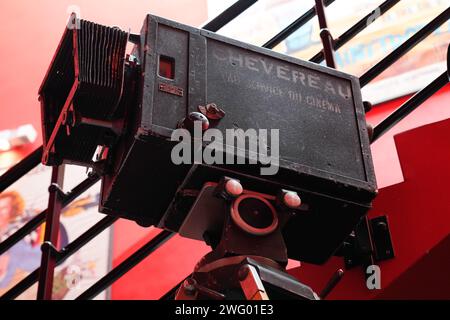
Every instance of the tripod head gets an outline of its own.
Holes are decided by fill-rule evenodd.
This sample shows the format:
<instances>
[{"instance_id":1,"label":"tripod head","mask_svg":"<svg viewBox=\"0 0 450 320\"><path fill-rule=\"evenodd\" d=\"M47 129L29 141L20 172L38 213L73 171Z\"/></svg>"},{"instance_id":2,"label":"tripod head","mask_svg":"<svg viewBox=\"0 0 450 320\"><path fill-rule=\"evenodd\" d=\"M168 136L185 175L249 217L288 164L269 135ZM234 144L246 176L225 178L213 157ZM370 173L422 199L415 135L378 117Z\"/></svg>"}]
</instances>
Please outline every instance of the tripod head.
<instances>
[{"instance_id":1,"label":"tripod head","mask_svg":"<svg viewBox=\"0 0 450 320\"><path fill-rule=\"evenodd\" d=\"M239 180L224 176L219 183L206 182L179 231L180 235L192 238L202 239L214 249L196 265L193 275L181 285L176 298L180 300L205 299L244 299L253 300L280 299L300 299L315 300L319 298L313 290L288 274L286 268L288 261L287 248L283 238L282 229L291 217L301 213L305 208L298 194L294 191L280 190L277 195L270 195L244 189Z\"/></svg>"},{"instance_id":2,"label":"tripod head","mask_svg":"<svg viewBox=\"0 0 450 320\"><path fill-rule=\"evenodd\" d=\"M287 250L281 230L290 217L301 208L301 200L297 193L281 189L277 197L244 189L238 180L224 176L219 183L206 183L200 192L195 203L180 229L180 235L203 240L214 249L198 263L192 276L180 288L177 295L178 300L203 299L255 299L262 300L271 298L316 299L317 295L308 287L300 283L285 272L288 259Z\"/></svg>"},{"instance_id":3,"label":"tripod head","mask_svg":"<svg viewBox=\"0 0 450 320\"><path fill-rule=\"evenodd\" d=\"M179 230L181 236L204 241L213 248L218 255L223 257L233 255L262 256L275 261L281 265L285 266L288 260L287 249L282 234L282 230L287 221L293 216L301 213L302 207L301 200L297 193L293 191L282 190L276 195L270 195L244 189L239 180L224 176L219 183L208 182L203 187L197 197L195 202Z\"/></svg>"}]
</instances>

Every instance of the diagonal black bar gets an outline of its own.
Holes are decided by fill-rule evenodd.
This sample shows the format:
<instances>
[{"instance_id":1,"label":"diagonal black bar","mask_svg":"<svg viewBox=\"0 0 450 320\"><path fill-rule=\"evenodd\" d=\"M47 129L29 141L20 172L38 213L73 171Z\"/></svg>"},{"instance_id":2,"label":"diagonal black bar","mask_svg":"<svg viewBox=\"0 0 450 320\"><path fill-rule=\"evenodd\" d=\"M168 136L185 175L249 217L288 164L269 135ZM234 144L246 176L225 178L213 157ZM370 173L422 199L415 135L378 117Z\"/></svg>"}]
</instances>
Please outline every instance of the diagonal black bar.
<instances>
[{"instance_id":1,"label":"diagonal black bar","mask_svg":"<svg viewBox=\"0 0 450 320\"><path fill-rule=\"evenodd\" d=\"M0 297L0 301L13 300L15 299L32 286L33 286L33 284L37 282L39 277L39 268L35 270L9 290Z\"/></svg>"},{"instance_id":2,"label":"diagonal black bar","mask_svg":"<svg viewBox=\"0 0 450 320\"><path fill-rule=\"evenodd\" d=\"M47 210L45 210L34 217L18 230L2 242L0 244L0 255L4 254L7 251L39 226L45 221L46 215Z\"/></svg>"},{"instance_id":3,"label":"diagonal black bar","mask_svg":"<svg viewBox=\"0 0 450 320\"><path fill-rule=\"evenodd\" d=\"M256 0L239 0L214 19L205 25L203 29L214 32L216 32L234 19L241 14L250 7L258 1Z\"/></svg>"},{"instance_id":4,"label":"diagonal black bar","mask_svg":"<svg viewBox=\"0 0 450 320\"><path fill-rule=\"evenodd\" d=\"M340 36L335 39L334 46L334 51L339 49L367 27L382 15L392 8L396 4L401 0L386 0L377 8L360 20ZM311 62L320 63L324 60L324 55L322 50L314 56L314 57L310 59Z\"/></svg>"},{"instance_id":5,"label":"diagonal black bar","mask_svg":"<svg viewBox=\"0 0 450 320\"><path fill-rule=\"evenodd\" d=\"M0 193L7 189L10 186L22 177L27 173L36 167L41 161L43 151L43 147L41 146L17 164L11 168L0 177Z\"/></svg>"},{"instance_id":6,"label":"diagonal black bar","mask_svg":"<svg viewBox=\"0 0 450 320\"><path fill-rule=\"evenodd\" d=\"M61 264L73 254L80 249L89 242L106 229L116 222L120 218L111 216L107 216L101 220L89 229L79 237L75 240L66 246L61 252L57 259L58 264Z\"/></svg>"},{"instance_id":7,"label":"diagonal black bar","mask_svg":"<svg viewBox=\"0 0 450 320\"><path fill-rule=\"evenodd\" d=\"M169 231L165 230L161 232L146 244L139 249L124 261L116 267L83 293L75 299L78 300L89 300L94 298L100 293L108 287L152 253L158 249L158 248L175 235L175 234Z\"/></svg>"},{"instance_id":8,"label":"diagonal black bar","mask_svg":"<svg viewBox=\"0 0 450 320\"><path fill-rule=\"evenodd\" d=\"M0 243L0 256L7 251L16 244L27 235L35 229L44 222L46 217L47 209L46 209L28 222L13 234L7 238L7 239ZM65 195L62 203L62 207L65 207L73 201L85 191L87 190L100 180L100 177L96 175L91 175Z\"/></svg>"},{"instance_id":9,"label":"diagonal black bar","mask_svg":"<svg viewBox=\"0 0 450 320\"><path fill-rule=\"evenodd\" d=\"M100 221L75 240L64 248L56 257L57 265L59 265L99 234L109 227L119 219L115 217L107 216ZM17 284L2 296L1 295L0 300L12 300L16 298L25 291L38 281L39 276L40 268L38 268Z\"/></svg>"},{"instance_id":10,"label":"diagonal black bar","mask_svg":"<svg viewBox=\"0 0 450 320\"><path fill-rule=\"evenodd\" d=\"M371 144L377 140L384 134L418 107L425 101L449 82L447 72L444 72L437 78L426 87L417 93L374 128L373 138Z\"/></svg>"},{"instance_id":11,"label":"diagonal black bar","mask_svg":"<svg viewBox=\"0 0 450 320\"><path fill-rule=\"evenodd\" d=\"M292 34L299 29L309 21L316 16L315 5L291 24L284 29L263 45L264 48L272 49L286 39ZM324 0L324 5L327 7L336 0Z\"/></svg>"},{"instance_id":12,"label":"diagonal black bar","mask_svg":"<svg viewBox=\"0 0 450 320\"><path fill-rule=\"evenodd\" d=\"M369 83L409 51L438 28L450 18L450 7L449 7L429 23L412 36L396 49L386 57L361 76L360 81L361 88Z\"/></svg>"}]
</instances>

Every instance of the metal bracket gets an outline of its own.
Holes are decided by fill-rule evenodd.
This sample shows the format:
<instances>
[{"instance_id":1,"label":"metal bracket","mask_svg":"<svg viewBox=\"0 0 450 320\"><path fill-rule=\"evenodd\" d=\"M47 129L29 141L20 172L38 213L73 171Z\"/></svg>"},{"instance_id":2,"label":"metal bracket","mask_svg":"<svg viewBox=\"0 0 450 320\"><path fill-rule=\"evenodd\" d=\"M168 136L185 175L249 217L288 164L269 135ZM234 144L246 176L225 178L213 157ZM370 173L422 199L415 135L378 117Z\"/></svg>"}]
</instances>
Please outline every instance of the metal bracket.
<instances>
[{"instance_id":1,"label":"metal bracket","mask_svg":"<svg viewBox=\"0 0 450 320\"><path fill-rule=\"evenodd\" d=\"M55 193L57 197L58 200L63 200L67 195L57 183L52 183L49 187L48 189L49 193Z\"/></svg>"},{"instance_id":2,"label":"metal bracket","mask_svg":"<svg viewBox=\"0 0 450 320\"><path fill-rule=\"evenodd\" d=\"M343 244L340 253L344 258L346 269L350 269L356 266L362 266L365 268L378 262L394 258L395 255L388 223L387 216L380 216L372 219L364 218L356 229Z\"/></svg>"},{"instance_id":3,"label":"metal bracket","mask_svg":"<svg viewBox=\"0 0 450 320\"><path fill-rule=\"evenodd\" d=\"M58 258L62 256L62 252L57 249L55 245L51 242L49 241L45 241L41 246L41 251L44 252L50 252L50 253L53 257Z\"/></svg>"},{"instance_id":4,"label":"metal bracket","mask_svg":"<svg viewBox=\"0 0 450 320\"><path fill-rule=\"evenodd\" d=\"M379 216L381 217L374 218L370 220L370 224L372 239L374 246L375 259L377 262L386 260L391 259L395 257L394 252L391 236L389 229L387 217L385 216Z\"/></svg>"},{"instance_id":5,"label":"metal bracket","mask_svg":"<svg viewBox=\"0 0 450 320\"><path fill-rule=\"evenodd\" d=\"M263 284L255 267L248 264L244 264L239 271L239 278L241 287L245 295L247 300L269 300L269 298Z\"/></svg>"},{"instance_id":6,"label":"metal bracket","mask_svg":"<svg viewBox=\"0 0 450 320\"><path fill-rule=\"evenodd\" d=\"M196 280L192 278L188 278L183 282L179 288L176 293L175 300L179 300L183 301L190 300L198 300L199 293L213 300L225 300L225 295L213 290L198 284Z\"/></svg>"},{"instance_id":7,"label":"metal bracket","mask_svg":"<svg viewBox=\"0 0 450 320\"><path fill-rule=\"evenodd\" d=\"M242 287L246 293L252 293L255 300L264 300L267 295L265 287L270 288L283 296L283 299L318 300L320 299L316 293L308 286L300 282L295 278L286 273L267 265L264 265L250 258L246 258L242 263L242 268L239 276ZM248 295L246 299L250 299Z\"/></svg>"}]
</instances>

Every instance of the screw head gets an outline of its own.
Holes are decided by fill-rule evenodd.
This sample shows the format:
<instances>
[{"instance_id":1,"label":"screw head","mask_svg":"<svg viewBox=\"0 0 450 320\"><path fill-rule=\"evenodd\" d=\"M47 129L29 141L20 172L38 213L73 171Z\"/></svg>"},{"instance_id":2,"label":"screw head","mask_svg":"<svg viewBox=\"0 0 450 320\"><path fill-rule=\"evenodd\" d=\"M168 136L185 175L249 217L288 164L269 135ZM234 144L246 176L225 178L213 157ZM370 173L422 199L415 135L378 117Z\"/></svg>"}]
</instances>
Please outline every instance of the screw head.
<instances>
[{"instance_id":1,"label":"screw head","mask_svg":"<svg viewBox=\"0 0 450 320\"><path fill-rule=\"evenodd\" d=\"M191 296L195 295L196 289L195 285L195 281L191 279L187 279L183 284L183 288L186 294Z\"/></svg>"},{"instance_id":2,"label":"screw head","mask_svg":"<svg viewBox=\"0 0 450 320\"><path fill-rule=\"evenodd\" d=\"M377 227L383 230L387 230L387 224L384 222L378 222L377 225Z\"/></svg>"}]
</instances>

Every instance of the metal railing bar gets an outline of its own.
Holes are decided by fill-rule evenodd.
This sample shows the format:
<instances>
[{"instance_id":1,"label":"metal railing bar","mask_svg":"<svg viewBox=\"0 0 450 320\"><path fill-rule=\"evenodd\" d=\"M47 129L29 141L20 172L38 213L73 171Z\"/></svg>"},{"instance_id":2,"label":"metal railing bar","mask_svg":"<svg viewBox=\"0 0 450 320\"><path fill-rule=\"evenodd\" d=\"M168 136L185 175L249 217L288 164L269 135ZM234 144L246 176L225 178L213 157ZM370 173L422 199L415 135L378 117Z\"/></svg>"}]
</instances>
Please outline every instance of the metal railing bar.
<instances>
[{"instance_id":1,"label":"metal railing bar","mask_svg":"<svg viewBox=\"0 0 450 320\"><path fill-rule=\"evenodd\" d=\"M443 24L450 18L450 7L449 7L430 22L418 31L401 45L382 60L365 73L360 77L360 84L362 88L369 83L383 72L389 67L403 56L412 49L419 43L437 29Z\"/></svg>"},{"instance_id":2,"label":"metal railing bar","mask_svg":"<svg viewBox=\"0 0 450 320\"><path fill-rule=\"evenodd\" d=\"M94 238L99 234L116 222L120 218L109 216L107 216L100 221L64 248L56 257L56 265L60 265L62 263L77 251ZM0 297L0 300L11 300L16 298L25 291L38 281L39 276L40 268L38 268L31 273L12 288Z\"/></svg>"},{"instance_id":3,"label":"metal railing bar","mask_svg":"<svg viewBox=\"0 0 450 320\"><path fill-rule=\"evenodd\" d=\"M272 49L285 40L296 31L299 29L313 18L315 17L316 13L315 5L311 8L296 20L276 35L271 39L265 43L262 47ZM324 5L327 7L336 0L324 0Z\"/></svg>"},{"instance_id":4,"label":"metal railing bar","mask_svg":"<svg viewBox=\"0 0 450 320\"><path fill-rule=\"evenodd\" d=\"M4 173L0 178L0 193L5 190L22 177L41 163L42 156L43 152L43 145L34 151L29 155Z\"/></svg>"},{"instance_id":5,"label":"metal railing bar","mask_svg":"<svg viewBox=\"0 0 450 320\"><path fill-rule=\"evenodd\" d=\"M425 101L449 82L447 70L438 77L427 86L412 97L374 128L374 131L371 143L375 142L383 135L408 115L416 109Z\"/></svg>"},{"instance_id":6,"label":"metal railing bar","mask_svg":"<svg viewBox=\"0 0 450 320\"><path fill-rule=\"evenodd\" d=\"M46 217L47 211L49 209L46 209L33 218L13 234L6 239L0 243L0 256L7 251L44 222ZM96 175L91 175L86 179L79 184L66 194L62 202L62 207L64 208L68 205L84 192L87 190L100 180L100 177Z\"/></svg>"},{"instance_id":7,"label":"metal railing bar","mask_svg":"<svg viewBox=\"0 0 450 320\"><path fill-rule=\"evenodd\" d=\"M222 28L233 20L257 2L257 0L239 0L211 21L201 28L209 31L216 32Z\"/></svg>"},{"instance_id":8,"label":"metal railing bar","mask_svg":"<svg viewBox=\"0 0 450 320\"><path fill-rule=\"evenodd\" d=\"M331 68L336 69L336 66L334 54L334 40L332 35L328 28L328 25L325 11L324 0L315 0L316 6L316 11L319 23L320 31L320 36L322 43L323 48L322 53L323 51L325 57L326 65Z\"/></svg>"},{"instance_id":9,"label":"metal railing bar","mask_svg":"<svg viewBox=\"0 0 450 320\"><path fill-rule=\"evenodd\" d=\"M38 227L45 221L46 215L47 210L45 210L34 217L18 230L7 238L2 242L0 244L0 256L6 252L25 237Z\"/></svg>"},{"instance_id":10,"label":"metal railing bar","mask_svg":"<svg viewBox=\"0 0 450 320\"><path fill-rule=\"evenodd\" d=\"M387 0L378 7L371 12L342 34L342 35L335 39L334 47L335 52L361 32L399 2L402 0ZM316 63L321 63L324 59L324 55L322 50L310 59L309 61Z\"/></svg>"},{"instance_id":11,"label":"metal railing bar","mask_svg":"<svg viewBox=\"0 0 450 320\"><path fill-rule=\"evenodd\" d=\"M95 298L96 296L120 278L126 273L155 251L166 242L176 234L169 231L162 231L146 244L139 249L124 261L116 267L83 293L75 299L78 300L87 300Z\"/></svg>"}]
</instances>

